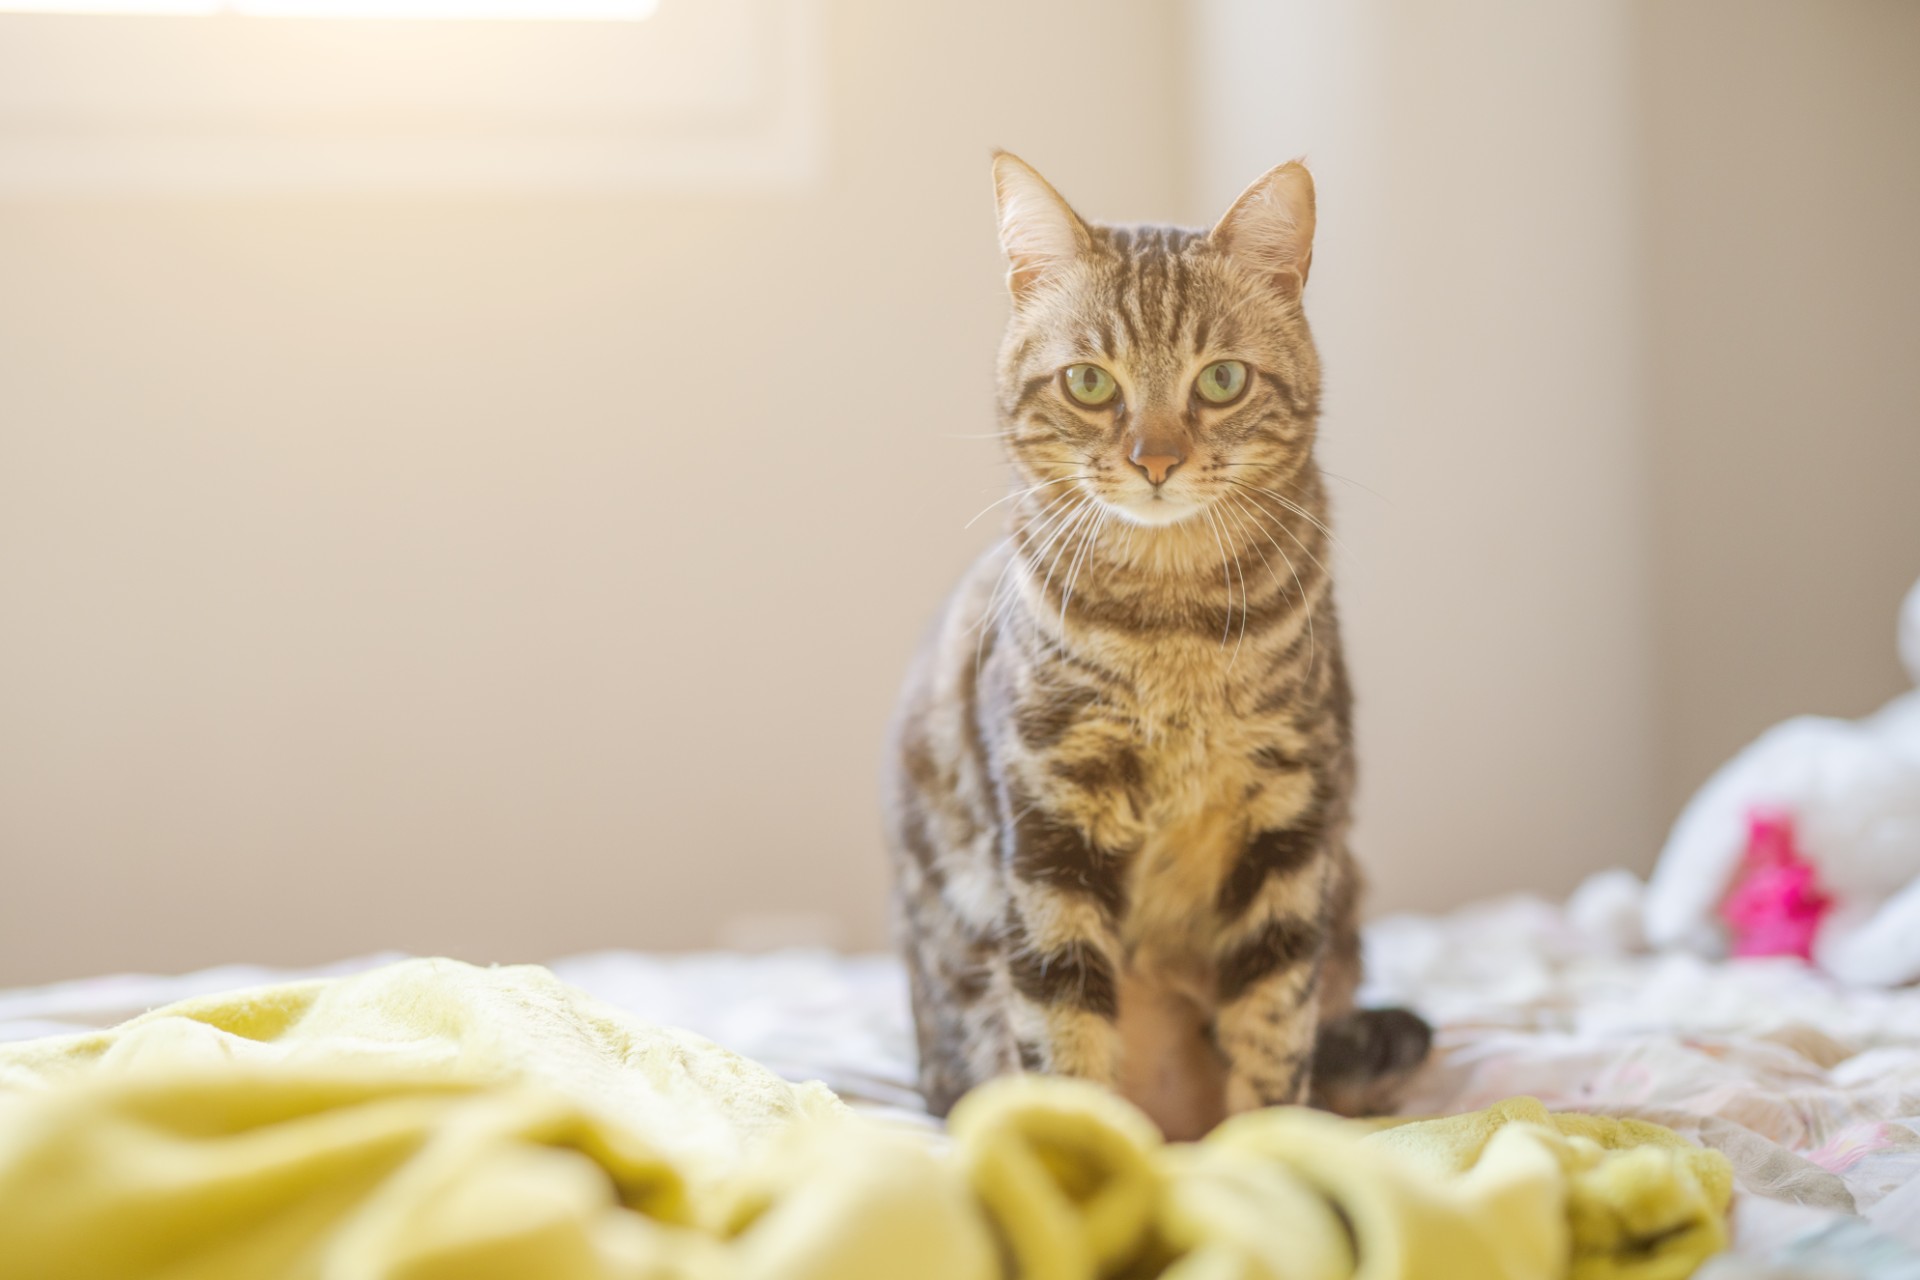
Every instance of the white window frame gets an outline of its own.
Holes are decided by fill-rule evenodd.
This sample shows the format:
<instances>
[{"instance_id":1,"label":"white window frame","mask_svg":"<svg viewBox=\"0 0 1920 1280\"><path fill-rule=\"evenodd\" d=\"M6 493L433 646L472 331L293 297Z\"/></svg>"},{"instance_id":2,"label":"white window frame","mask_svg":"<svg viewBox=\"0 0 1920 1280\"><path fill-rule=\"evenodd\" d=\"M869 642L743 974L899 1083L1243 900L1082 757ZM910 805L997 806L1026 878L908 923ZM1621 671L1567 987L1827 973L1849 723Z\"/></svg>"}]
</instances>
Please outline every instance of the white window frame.
<instances>
[{"instance_id":1,"label":"white window frame","mask_svg":"<svg viewBox=\"0 0 1920 1280\"><path fill-rule=\"evenodd\" d=\"M818 181L825 151L819 0L659 0L659 10L642 21L321 20L225 13L134 16L0 12L0 195L617 190L787 189ZM318 0L256 0L309 5Z\"/></svg>"}]
</instances>

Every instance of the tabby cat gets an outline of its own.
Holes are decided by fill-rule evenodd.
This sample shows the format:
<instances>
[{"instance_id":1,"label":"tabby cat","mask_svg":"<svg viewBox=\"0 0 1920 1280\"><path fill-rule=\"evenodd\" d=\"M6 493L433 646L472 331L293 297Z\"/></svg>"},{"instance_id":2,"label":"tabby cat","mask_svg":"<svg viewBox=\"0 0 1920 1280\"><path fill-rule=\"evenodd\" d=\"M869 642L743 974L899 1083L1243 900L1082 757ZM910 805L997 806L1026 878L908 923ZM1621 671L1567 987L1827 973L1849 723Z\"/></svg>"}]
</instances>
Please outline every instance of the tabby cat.
<instances>
[{"instance_id":1,"label":"tabby cat","mask_svg":"<svg viewBox=\"0 0 1920 1280\"><path fill-rule=\"evenodd\" d=\"M1428 1025L1405 1010L1356 1010L1358 877L1346 846L1354 771L1349 692L1329 580L1327 505L1313 451L1321 372L1301 303L1315 228L1312 178L1296 161L1255 181L1210 231L1087 224L1031 166L1002 152L993 170L1013 311L1000 356L998 414L1015 475L1008 538L967 573L910 672L889 752L887 832L896 873L896 915L910 970L924 1096L938 1114L979 1081L1024 1069L1108 1083L1144 1108L1171 1137L1197 1136L1229 1112L1308 1100L1349 1113L1383 1108L1429 1050Z\"/></svg>"}]
</instances>

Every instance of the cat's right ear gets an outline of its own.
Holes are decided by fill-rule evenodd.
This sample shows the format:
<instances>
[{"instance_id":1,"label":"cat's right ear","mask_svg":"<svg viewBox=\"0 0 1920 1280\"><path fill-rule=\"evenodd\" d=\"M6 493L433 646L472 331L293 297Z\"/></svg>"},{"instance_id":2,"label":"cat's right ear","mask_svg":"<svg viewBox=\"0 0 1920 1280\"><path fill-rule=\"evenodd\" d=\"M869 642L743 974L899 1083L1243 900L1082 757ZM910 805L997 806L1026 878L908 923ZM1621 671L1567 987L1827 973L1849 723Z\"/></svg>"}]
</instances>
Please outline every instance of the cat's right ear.
<instances>
[{"instance_id":1,"label":"cat's right ear","mask_svg":"<svg viewBox=\"0 0 1920 1280\"><path fill-rule=\"evenodd\" d=\"M1315 221L1314 185L1309 171L1297 160L1273 168L1250 185L1210 232L1208 237L1218 248L1268 279L1286 295L1298 297L1305 285L1311 263Z\"/></svg>"},{"instance_id":2,"label":"cat's right ear","mask_svg":"<svg viewBox=\"0 0 1920 1280\"><path fill-rule=\"evenodd\" d=\"M993 172L1001 246L1009 262L1008 285L1017 305L1024 301L1035 289L1090 251L1093 240L1084 223L1037 171L1014 155L1001 151L994 153Z\"/></svg>"}]
</instances>

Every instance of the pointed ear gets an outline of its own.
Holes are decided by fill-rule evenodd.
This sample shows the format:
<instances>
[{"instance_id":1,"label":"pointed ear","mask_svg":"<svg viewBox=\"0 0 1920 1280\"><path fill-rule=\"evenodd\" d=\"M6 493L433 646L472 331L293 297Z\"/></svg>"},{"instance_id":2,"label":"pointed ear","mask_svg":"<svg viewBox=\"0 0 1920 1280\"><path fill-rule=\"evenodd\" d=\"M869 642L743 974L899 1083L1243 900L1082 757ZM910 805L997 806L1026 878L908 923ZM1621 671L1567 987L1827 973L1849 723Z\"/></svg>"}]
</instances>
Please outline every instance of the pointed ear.
<instances>
[{"instance_id":1,"label":"pointed ear","mask_svg":"<svg viewBox=\"0 0 1920 1280\"><path fill-rule=\"evenodd\" d=\"M1018 304L1036 288L1091 249L1091 237L1084 223L1044 178L1025 162L1007 152L994 153L993 172L1001 245L1009 263L1008 286Z\"/></svg>"},{"instance_id":2,"label":"pointed ear","mask_svg":"<svg viewBox=\"0 0 1920 1280\"><path fill-rule=\"evenodd\" d=\"M1314 189L1311 174L1299 161L1291 161L1267 172L1248 187L1209 233L1210 240L1220 249L1255 272L1273 280L1283 292L1295 296L1304 288L1311 261L1315 219Z\"/></svg>"}]
</instances>

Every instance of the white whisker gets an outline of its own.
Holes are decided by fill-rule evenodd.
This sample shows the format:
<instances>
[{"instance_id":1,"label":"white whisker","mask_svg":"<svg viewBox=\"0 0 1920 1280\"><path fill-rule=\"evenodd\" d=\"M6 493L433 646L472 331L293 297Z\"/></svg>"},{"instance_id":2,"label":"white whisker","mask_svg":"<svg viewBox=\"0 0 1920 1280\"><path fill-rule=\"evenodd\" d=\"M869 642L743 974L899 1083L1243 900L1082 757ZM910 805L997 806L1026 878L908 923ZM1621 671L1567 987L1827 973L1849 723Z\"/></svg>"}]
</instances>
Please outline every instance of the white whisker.
<instances>
[{"instance_id":1,"label":"white whisker","mask_svg":"<svg viewBox=\"0 0 1920 1280\"><path fill-rule=\"evenodd\" d=\"M1256 541L1250 540L1249 544L1267 570L1276 588L1284 594L1284 585L1279 582L1277 572ZM1248 530L1248 517L1245 506L1234 495L1224 495L1236 507L1235 518L1236 522L1243 531Z\"/></svg>"},{"instance_id":2,"label":"white whisker","mask_svg":"<svg viewBox=\"0 0 1920 1280\"><path fill-rule=\"evenodd\" d=\"M1282 503L1286 508L1310 523L1329 539L1336 546L1346 550L1344 545L1326 524L1296 503L1275 491L1262 486L1254 485L1227 477L1226 482L1240 488L1267 495ZM1304 543L1300 543L1302 549L1306 550Z\"/></svg>"},{"instance_id":3,"label":"white whisker","mask_svg":"<svg viewBox=\"0 0 1920 1280\"><path fill-rule=\"evenodd\" d=\"M1075 585L1090 548L1097 543L1106 526L1108 519L1107 513L1103 508L1100 512L1071 567L1064 591L1060 615L1061 632L1064 639L1068 612Z\"/></svg>"},{"instance_id":4,"label":"white whisker","mask_svg":"<svg viewBox=\"0 0 1920 1280\"><path fill-rule=\"evenodd\" d=\"M1071 491L1056 497L1042 508L1035 518L1035 523L1038 527L1034 537L1040 538L1061 519L1065 517L1077 495ZM1001 571L989 596L988 605L979 624L983 632L995 611L995 606L1001 597L1001 589L1013 567L1021 560L1020 550L1016 547ZM1011 534L1002 544L1015 541ZM1057 515L1048 516L1058 508Z\"/></svg>"},{"instance_id":5,"label":"white whisker","mask_svg":"<svg viewBox=\"0 0 1920 1280\"><path fill-rule=\"evenodd\" d=\"M1224 540L1221 535L1217 519L1210 507L1202 507L1202 514L1206 516L1211 530L1221 553L1224 585L1226 593L1226 609L1221 646L1224 650L1231 628L1232 598L1232 585L1231 572L1228 567Z\"/></svg>"},{"instance_id":6,"label":"white whisker","mask_svg":"<svg viewBox=\"0 0 1920 1280\"><path fill-rule=\"evenodd\" d=\"M1005 503L1026 496L1053 485L1090 478L1077 474L1044 481L1035 485L1009 493L984 507L964 525L963 529L969 527L988 512Z\"/></svg>"},{"instance_id":7,"label":"white whisker","mask_svg":"<svg viewBox=\"0 0 1920 1280\"><path fill-rule=\"evenodd\" d=\"M1292 575L1304 609L1309 646L1309 674L1313 669L1315 658L1315 641L1313 623L1313 605L1291 559L1266 527L1266 522L1254 515L1255 523L1275 547ZM1235 495L1230 495L1235 502L1242 505L1242 509L1247 510L1246 501ZM1272 513L1262 508L1254 508L1270 517Z\"/></svg>"},{"instance_id":8,"label":"white whisker","mask_svg":"<svg viewBox=\"0 0 1920 1280\"><path fill-rule=\"evenodd\" d=\"M1392 499L1361 481L1323 466L1316 465L1312 469L1322 476L1340 481L1392 505ZM1212 464L1218 467L1237 468L1242 467L1264 471L1274 470L1273 464L1268 462L1229 462Z\"/></svg>"},{"instance_id":9,"label":"white whisker","mask_svg":"<svg viewBox=\"0 0 1920 1280\"><path fill-rule=\"evenodd\" d=\"M1327 567L1288 524L1284 519L1278 518L1278 514L1255 498L1243 500L1251 501L1256 508L1263 512L1289 536L1309 559L1325 573L1331 576ZM1238 487L1269 494L1269 490L1261 490L1254 486L1245 486L1233 481L1228 481ZM1326 532L1325 527L1315 520L1315 526ZM1327 536L1332 540L1332 535L1328 531Z\"/></svg>"},{"instance_id":10,"label":"white whisker","mask_svg":"<svg viewBox=\"0 0 1920 1280\"><path fill-rule=\"evenodd\" d=\"M1073 522L1066 542L1070 542L1077 535L1077 531L1085 525L1089 516L1097 513L1097 501L1089 497L1083 504ZM1061 548L1055 551L1049 563L1048 571L1042 587L1041 595L1043 602L1050 594L1051 581L1058 566L1060 556L1067 543L1063 543Z\"/></svg>"},{"instance_id":11,"label":"white whisker","mask_svg":"<svg viewBox=\"0 0 1920 1280\"><path fill-rule=\"evenodd\" d=\"M1008 576L1017 568L1025 568L1028 558L1016 544L996 581L979 623L979 635L976 642L976 678L983 660L984 641L995 625L1009 610L1018 593L1018 586L1008 582ZM1068 522L1090 498L1070 491L1050 502L1036 518L1038 529L1033 538L1042 540L1039 549L1031 559L1038 561L1061 535Z\"/></svg>"},{"instance_id":12,"label":"white whisker","mask_svg":"<svg viewBox=\"0 0 1920 1280\"><path fill-rule=\"evenodd\" d=\"M1392 500L1364 483L1342 474L1320 467L1321 474L1340 481L1365 492L1392 506Z\"/></svg>"},{"instance_id":13,"label":"white whisker","mask_svg":"<svg viewBox=\"0 0 1920 1280\"><path fill-rule=\"evenodd\" d=\"M1244 643L1250 608L1250 595L1240 551L1236 549L1233 554L1234 564L1239 576L1242 601L1242 620L1240 634L1236 642L1234 660L1236 662ZM1221 523L1224 532L1227 516L1231 513L1223 509L1220 513ZM1242 535L1246 532L1244 522L1236 518L1235 523Z\"/></svg>"}]
</instances>

